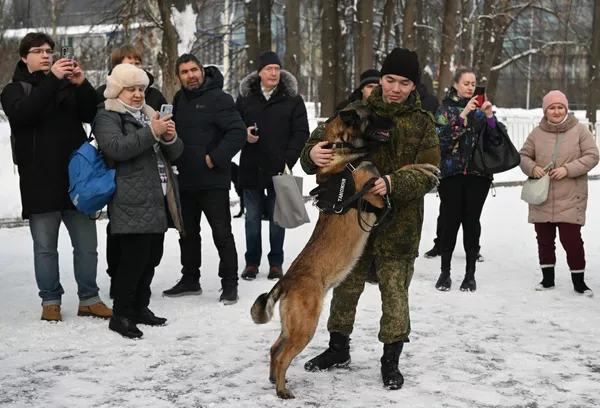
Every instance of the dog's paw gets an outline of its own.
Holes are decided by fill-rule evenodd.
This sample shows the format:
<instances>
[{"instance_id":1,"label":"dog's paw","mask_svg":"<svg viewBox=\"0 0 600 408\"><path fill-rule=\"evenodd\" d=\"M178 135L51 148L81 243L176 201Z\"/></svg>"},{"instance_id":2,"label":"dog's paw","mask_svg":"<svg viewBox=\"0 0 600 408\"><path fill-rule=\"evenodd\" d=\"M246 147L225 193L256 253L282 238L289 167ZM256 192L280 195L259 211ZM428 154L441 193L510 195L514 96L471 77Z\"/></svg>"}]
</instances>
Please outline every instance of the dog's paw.
<instances>
[{"instance_id":1,"label":"dog's paw","mask_svg":"<svg viewBox=\"0 0 600 408\"><path fill-rule=\"evenodd\" d=\"M277 396L282 399L293 399L296 397L286 388L282 389L284 390L278 391L277 392Z\"/></svg>"}]
</instances>

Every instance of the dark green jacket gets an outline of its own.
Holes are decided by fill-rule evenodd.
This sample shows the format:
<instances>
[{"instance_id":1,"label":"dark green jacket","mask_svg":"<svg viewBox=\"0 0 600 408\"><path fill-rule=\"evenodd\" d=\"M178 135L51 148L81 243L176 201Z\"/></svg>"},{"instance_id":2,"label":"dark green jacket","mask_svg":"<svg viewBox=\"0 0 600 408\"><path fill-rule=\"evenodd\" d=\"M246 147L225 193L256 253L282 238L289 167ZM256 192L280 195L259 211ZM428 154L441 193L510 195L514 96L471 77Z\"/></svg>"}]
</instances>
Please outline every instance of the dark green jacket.
<instances>
[{"instance_id":1,"label":"dark green jacket","mask_svg":"<svg viewBox=\"0 0 600 408\"><path fill-rule=\"evenodd\" d=\"M405 103L401 104L394 103L388 104L382 100L381 87L377 87L366 101L355 101L347 107L359 106L365 103L380 115L393 119L397 125L390 135L390 142L386 144L373 145L369 155L382 175L391 175L392 199L393 210L376 229L373 250L376 256L383 258L409 259L417 257L424 212L424 196L435 187L435 180L416 170L401 169L408 164L428 163L438 167L440 159L439 143L432 115L421 108L420 100L417 93L413 92ZM312 134L301 154L301 164L306 174L316 174L317 166L310 160L309 153L313 146L323 140L326 124L321 124Z\"/></svg>"}]
</instances>

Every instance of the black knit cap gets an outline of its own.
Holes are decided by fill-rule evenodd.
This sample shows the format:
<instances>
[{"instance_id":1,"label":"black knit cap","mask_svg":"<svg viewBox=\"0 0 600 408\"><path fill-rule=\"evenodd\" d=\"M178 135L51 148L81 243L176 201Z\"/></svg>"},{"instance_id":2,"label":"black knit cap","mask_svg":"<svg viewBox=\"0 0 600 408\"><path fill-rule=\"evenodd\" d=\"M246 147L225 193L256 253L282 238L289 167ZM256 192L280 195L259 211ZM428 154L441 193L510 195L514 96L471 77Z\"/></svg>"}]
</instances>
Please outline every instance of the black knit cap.
<instances>
[{"instance_id":1,"label":"black knit cap","mask_svg":"<svg viewBox=\"0 0 600 408\"><path fill-rule=\"evenodd\" d=\"M273 64L279 65L281 67L282 65L279 56L274 52L270 50L266 51L265 51L260 54L257 68L257 72L260 72L265 66Z\"/></svg>"},{"instance_id":2,"label":"black knit cap","mask_svg":"<svg viewBox=\"0 0 600 408\"><path fill-rule=\"evenodd\" d=\"M419 83L420 71L417 53L404 48L394 48L389 55L385 59L381 71L381 76L388 75L388 74L401 76L406 78L417 84Z\"/></svg>"},{"instance_id":3,"label":"black knit cap","mask_svg":"<svg viewBox=\"0 0 600 408\"><path fill-rule=\"evenodd\" d=\"M370 69L365 71L360 74L360 81L359 86L358 88L362 90L362 88L368 84L374 83L379 84L379 82L381 75L379 71L375 69Z\"/></svg>"}]
</instances>

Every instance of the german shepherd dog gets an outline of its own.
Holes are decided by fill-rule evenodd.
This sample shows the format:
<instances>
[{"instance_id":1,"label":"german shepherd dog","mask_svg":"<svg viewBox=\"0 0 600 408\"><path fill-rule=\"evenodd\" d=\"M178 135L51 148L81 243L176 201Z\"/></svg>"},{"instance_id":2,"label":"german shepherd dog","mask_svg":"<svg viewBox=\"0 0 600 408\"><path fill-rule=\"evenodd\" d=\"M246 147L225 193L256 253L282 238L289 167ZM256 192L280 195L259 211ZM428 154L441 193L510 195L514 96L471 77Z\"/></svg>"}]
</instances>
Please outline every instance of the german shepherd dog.
<instances>
[{"instance_id":1,"label":"german shepherd dog","mask_svg":"<svg viewBox=\"0 0 600 408\"><path fill-rule=\"evenodd\" d=\"M260 295L251 308L252 319L257 324L265 324L272 318L274 305L280 300L281 333L270 349L270 381L276 383L276 392L279 397L285 399L294 398L293 394L286 388L286 372L293 359L305 348L312 338L316 330L326 292L341 283L356 264L365 247L369 234L357 221L359 215L366 225L375 225L377 220L376 214L367 210L357 215L357 209L353 208L343 214L321 213L312 235L304 248L291 265L285 275L275 285L270 292ZM366 146L365 132L374 114L367 106L343 110L328 123L324 139L336 145L354 146L358 149L343 147L334 149L333 160L325 167L317 169L317 183L322 184L333 175L340 173L350 164L366 155L364 148L360 153L358 148ZM360 191L370 180L381 176L375 166L369 161L362 161L352 173L356 191ZM384 197L369 193L368 189L362 198L373 206L380 209L384 207ZM438 170L432 165L411 165L409 166L431 174Z\"/></svg>"}]
</instances>

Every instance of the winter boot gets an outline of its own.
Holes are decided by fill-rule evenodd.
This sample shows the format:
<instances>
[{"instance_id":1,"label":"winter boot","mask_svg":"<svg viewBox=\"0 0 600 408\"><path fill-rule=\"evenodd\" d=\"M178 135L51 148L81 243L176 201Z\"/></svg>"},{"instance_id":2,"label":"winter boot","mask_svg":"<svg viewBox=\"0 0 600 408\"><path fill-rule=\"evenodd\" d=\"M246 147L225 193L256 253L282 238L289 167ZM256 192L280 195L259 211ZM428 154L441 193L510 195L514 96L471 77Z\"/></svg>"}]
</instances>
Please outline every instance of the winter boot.
<instances>
[{"instance_id":1,"label":"winter boot","mask_svg":"<svg viewBox=\"0 0 600 408\"><path fill-rule=\"evenodd\" d=\"M540 291L549 290L555 288L555 270L554 266L545 266L547 267L542 267L542 271L543 277L542 281L536 285L535 290Z\"/></svg>"},{"instance_id":2,"label":"winter boot","mask_svg":"<svg viewBox=\"0 0 600 408\"><path fill-rule=\"evenodd\" d=\"M478 252L477 250L469 250L466 254L466 271L465 276L460 288L461 291L467 291L472 292L476 291L476 282L474 277L476 269L476 265Z\"/></svg>"},{"instance_id":3,"label":"winter boot","mask_svg":"<svg viewBox=\"0 0 600 408\"><path fill-rule=\"evenodd\" d=\"M42 320L53 322L57 322L62 320L61 313L61 305L57 304L52 304L54 305L49 305L43 306L43 310L42 314L41 319Z\"/></svg>"},{"instance_id":4,"label":"winter boot","mask_svg":"<svg viewBox=\"0 0 600 408\"><path fill-rule=\"evenodd\" d=\"M383 356L381 358L381 371L384 387L391 390L398 390L403 386L404 378L398 368L399 358L403 349L404 342L400 341L390 344L384 344Z\"/></svg>"},{"instance_id":5,"label":"winter boot","mask_svg":"<svg viewBox=\"0 0 600 408\"><path fill-rule=\"evenodd\" d=\"M434 244L433 248L426 252L425 251L424 257L428 259L434 258L440 255L441 254L440 251L439 246L436 244Z\"/></svg>"},{"instance_id":6,"label":"winter boot","mask_svg":"<svg viewBox=\"0 0 600 408\"><path fill-rule=\"evenodd\" d=\"M138 329L134 320L128 317L120 316L115 316L113 315L110 320L109 325L109 329L118 333L125 337L134 339L139 338L143 336L143 332Z\"/></svg>"},{"instance_id":7,"label":"winter boot","mask_svg":"<svg viewBox=\"0 0 600 408\"><path fill-rule=\"evenodd\" d=\"M246 265L241 275L241 278L245 280L252 280L256 279L258 272L258 266L254 265Z\"/></svg>"},{"instance_id":8,"label":"winter boot","mask_svg":"<svg viewBox=\"0 0 600 408\"><path fill-rule=\"evenodd\" d=\"M571 273L572 281L574 286L574 290L579 293L583 295L588 297L592 297L593 293L591 289L585 284L584 279L584 273L583 271L581 272L573 272Z\"/></svg>"},{"instance_id":9,"label":"winter boot","mask_svg":"<svg viewBox=\"0 0 600 408\"><path fill-rule=\"evenodd\" d=\"M77 316L87 316L100 318L107 319L111 318L113 314L111 309L107 307L104 303L100 301L94 304L87 306L79 306Z\"/></svg>"},{"instance_id":10,"label":"winter boot","mask_svg":"<svg viewBox=\"0 0 600 408\"><path fill-rule=\"evenodd\" d=\"M238 294L238 285L236 280L222 279L222 292L219 301L225 305L231 305L237 303L238 299L239 299Z\"/></svg>"},{"instance_id":11,"label":"winter boot","mask_svg":"<svg viewBox=\"0 0 600 408\"><path fill-rule=\"evenodd\" d=\"M142 324L152 326L160 326L165 325L167 318L158 317L147 307L137 313L135 320L135 324Z\"/></svg>"},{"instance_id":12,"label":"winter boot","mask_svg":"<svg viewBox=\"0 0 600 408\"><path fill-rule=\"evenodd\" d=\"M202 295L202 289L200 284L199 279L191 275L182 275L182 278L178 281L176 285L171 288L167 290L163 291L163 296L170 297L179 297L187 295Z\"/></svg>"},{"instance_id":13,"label":"winter boot","mask_svg":"<svg viewBox=\"0 0 600 408\"><path fill-rule=\"evenodd\" d=\"M282 268L280 265L271 265L269 269L269 272L267 278L270 280L280 279L283 277L283 273Z\"/></svg>"},{"instance_id":14,"label":"winter boot","mask_svg":"<svg viewBox=\"0 0 600 408\"><path fill-rule=\"evenodd\" d=\"M341 368L346 367L351 361L349 350L349 337L337 332L332 332L330 335L329 348L322 353L305 363L304 367L306 371L312 372L331 369L332 367Z\"/></svg>"},{"instance_id":15,"label":"winter boot","mask_svg":"<svg viewBox=\"0 0 600 408\"><path fill-rule=\"evenodd\" d=\"M449 291L451 287L452 282L450 273L451 267L451 263L452 253L441 253L441 273L435 286L437 290L444 291Z\"/></svg>"}]
</instances>

